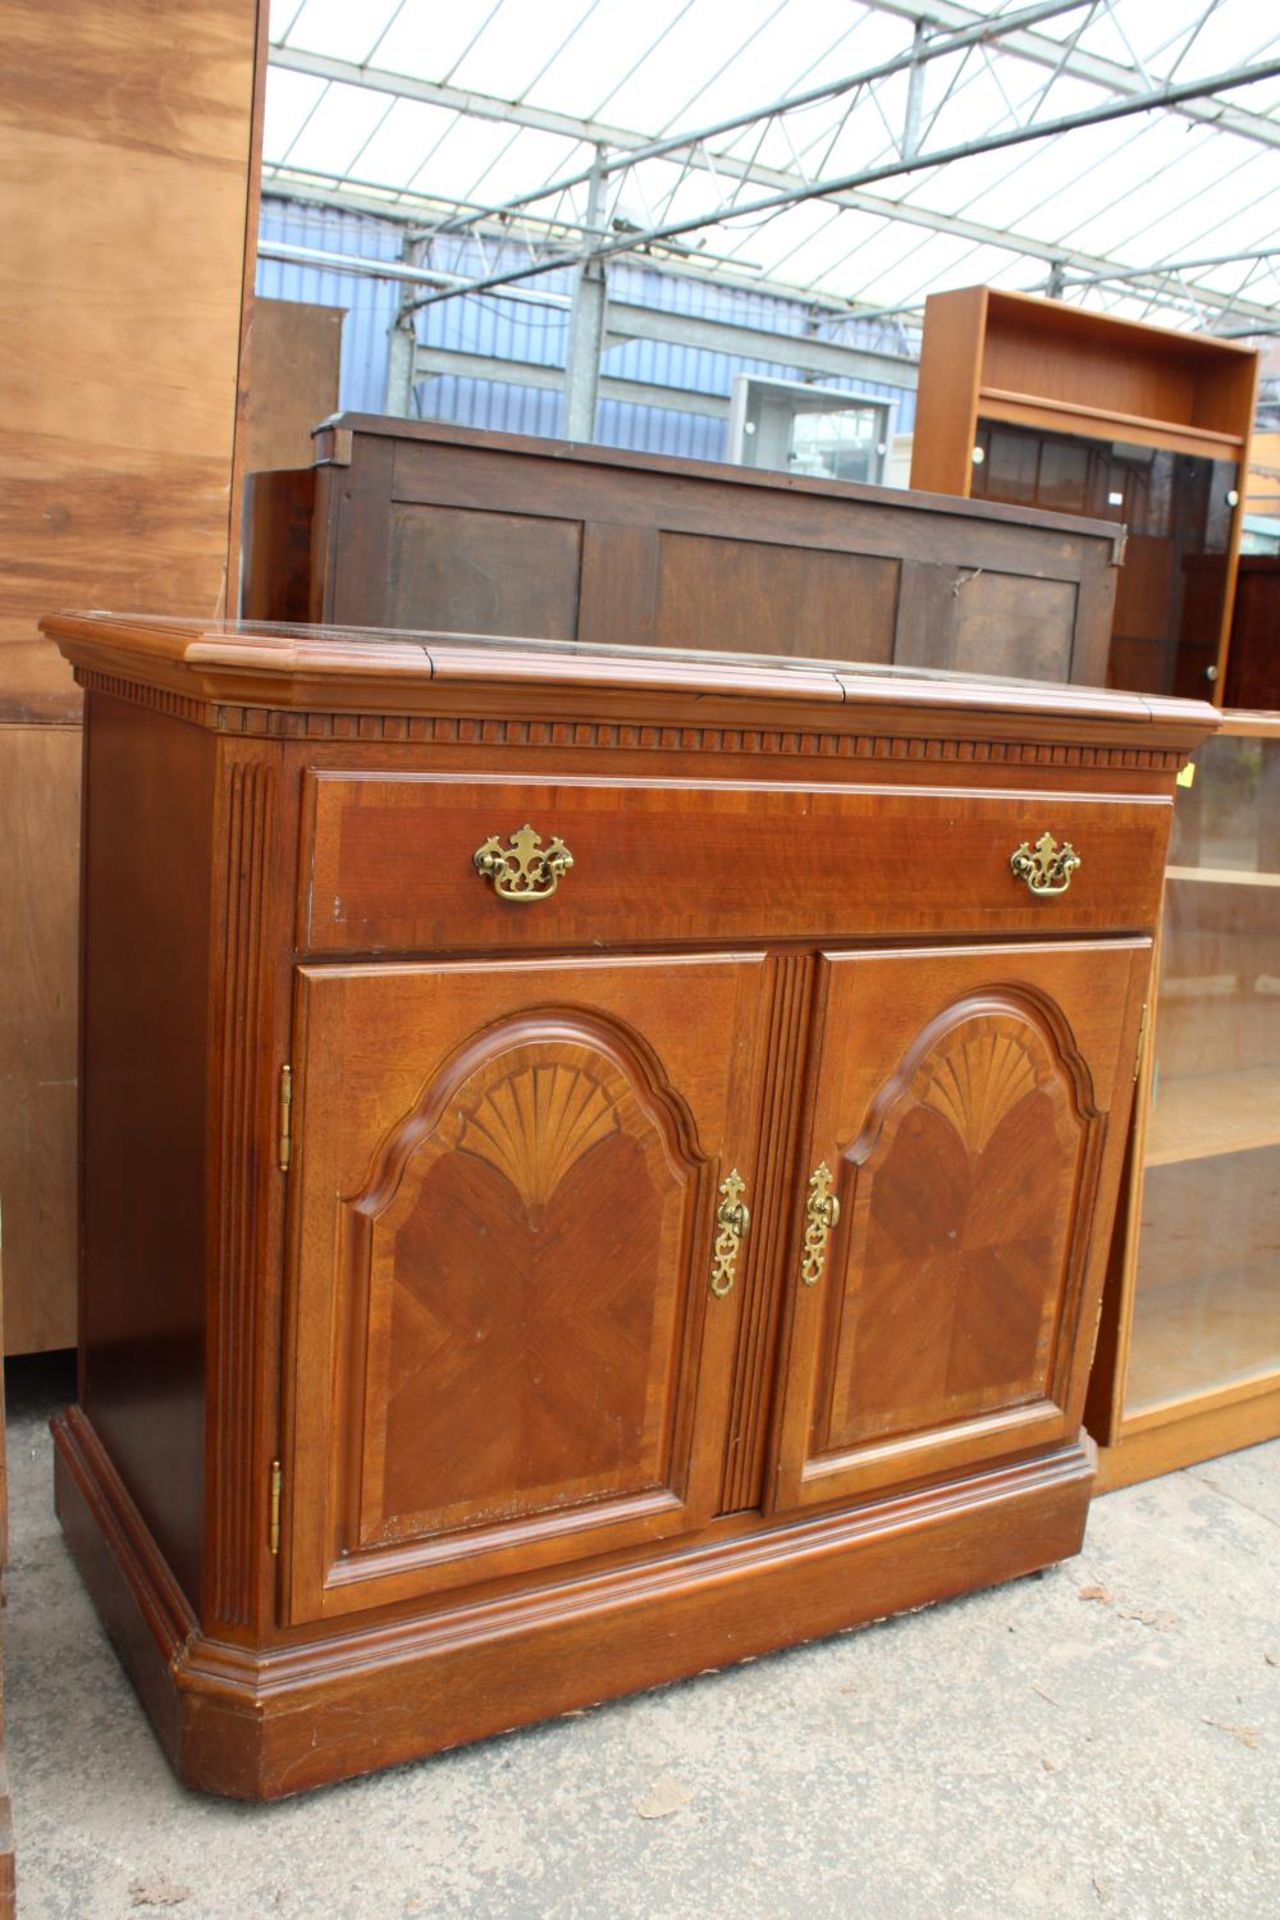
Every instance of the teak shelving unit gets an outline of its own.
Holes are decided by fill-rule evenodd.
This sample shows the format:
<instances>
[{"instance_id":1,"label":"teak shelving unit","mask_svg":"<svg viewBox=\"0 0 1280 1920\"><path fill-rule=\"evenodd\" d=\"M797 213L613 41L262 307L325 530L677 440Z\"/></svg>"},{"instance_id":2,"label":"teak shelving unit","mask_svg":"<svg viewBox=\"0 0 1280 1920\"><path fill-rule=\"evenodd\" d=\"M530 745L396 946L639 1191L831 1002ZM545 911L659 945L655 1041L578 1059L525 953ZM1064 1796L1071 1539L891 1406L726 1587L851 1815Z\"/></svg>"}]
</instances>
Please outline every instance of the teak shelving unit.
<instances>
[{"instance_id":1,"label":"teak shelving unit","mask_svg":"<svg viewBox=\"0 0 1280 1920\"><path fill-rule=\"evenodd\" d=\"M1086 1419L1100 1446L1100 1484L1111 1488L1280 1434L1280 892L1280 714L1232 714L1198 757L1196 784L1178 797L1159 959L1159 986L1143 1064L1127 1215L1119 1230Z\"/></svg>"},{"instance_id":2,"label":"teak shelving unit","mask_svg":"<svg viewBox=\"0 0 1280 1920\"><path fill-rule=\"evenodd\" d=\"M931 296L926 307L911 475L911 487L1121 520L1130 528L1129 550L1117 597L1109 682L1140 691L1169 691L1222 699L1240 526L1238 494L1247 463L1258 376L1258 355L1240 345L1118 320L1036 297L976 287Z\"/></svg>"}]
</instances>

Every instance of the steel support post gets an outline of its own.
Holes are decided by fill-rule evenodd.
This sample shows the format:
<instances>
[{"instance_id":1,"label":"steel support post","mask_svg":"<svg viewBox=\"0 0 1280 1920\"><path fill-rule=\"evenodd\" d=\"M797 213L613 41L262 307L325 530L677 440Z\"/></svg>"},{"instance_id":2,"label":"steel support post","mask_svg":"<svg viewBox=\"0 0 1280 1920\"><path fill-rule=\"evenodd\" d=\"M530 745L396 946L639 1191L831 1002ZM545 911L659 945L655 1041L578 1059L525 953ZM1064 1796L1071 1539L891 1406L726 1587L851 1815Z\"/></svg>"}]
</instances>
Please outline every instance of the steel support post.
<instances>
[{"instance_id":1,"label":"steel support post","mask_svg":"<svg viewBox=\"0 0 1280 1920\"><path fill-rule=\"evenodd\" d=\"M413 406L413 383L416 343L414 310L403 296L395 319L389 329L389 344L385 406L384 411L394 417L411 418Z\"/></svg>"},{"instance_id":2,"label":"steel support post","mask_svg":"<svg viewBox=\"0 0 1280 1920\"><path fill-rule=\"evenodd\" d=\"M402 284L395 318L389 329L386 393L384 411L392 417L407 418L412 416L414 367L416 348L416 311L410 286ZM411 272L417 265L418 244L412 234L406 232L401 243L402 271Z\"/></svg>"},{"instance_id":3,"label":"steel support post","mask_svg":"<svg viewBox=\"0 0 1280 1920\"><path fill-rule=\"evenodd\" d=\"M571 441L590 443L594 441L607 301L607 270L603 258L588 258L580 267L574 289L564 381L564 433ZM587 239L602 235L606 185L603 149L598 149L588 188Z\"/></svg>"}]
</instances>

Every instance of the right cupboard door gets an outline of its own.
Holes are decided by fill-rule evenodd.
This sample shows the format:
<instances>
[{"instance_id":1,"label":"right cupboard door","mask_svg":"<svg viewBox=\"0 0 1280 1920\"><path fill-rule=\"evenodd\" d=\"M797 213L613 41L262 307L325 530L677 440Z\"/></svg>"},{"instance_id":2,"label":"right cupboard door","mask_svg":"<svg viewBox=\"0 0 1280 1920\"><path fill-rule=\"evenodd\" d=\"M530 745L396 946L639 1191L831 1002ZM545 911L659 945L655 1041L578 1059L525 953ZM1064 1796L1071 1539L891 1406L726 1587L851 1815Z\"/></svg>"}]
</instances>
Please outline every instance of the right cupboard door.
<instances>
[{"instance_id":1,"label":"right cupboard door","mask_svg":"<svg viewBox=\"0 0 1280 1920\"><path fill-rule=\"evenodd\" d=\"M824 955L812 1060L807 1150L802 1164L772 1506L794 1509L926 1478L1066 1438L1079 1427L1131 1101L1140 1017L1150 962L1149 941L1108 941Z\"/></svg>"}]
</instances>

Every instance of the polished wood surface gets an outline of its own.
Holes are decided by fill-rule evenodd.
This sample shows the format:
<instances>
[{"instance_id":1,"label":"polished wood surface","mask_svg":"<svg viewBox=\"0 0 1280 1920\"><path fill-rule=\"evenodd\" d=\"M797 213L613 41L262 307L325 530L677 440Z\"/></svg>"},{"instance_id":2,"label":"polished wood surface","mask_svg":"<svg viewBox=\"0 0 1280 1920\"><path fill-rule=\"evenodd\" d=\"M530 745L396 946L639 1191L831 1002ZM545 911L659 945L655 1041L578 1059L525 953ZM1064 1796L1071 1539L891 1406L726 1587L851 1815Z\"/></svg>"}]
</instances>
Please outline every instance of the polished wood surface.
<instances>
[{"instance_id":1,"label":"polished wood surface","mask_svg":"<svg viewBox=\"0 0 1280 1920\"><path fill-rule=\"evenodd\" d=\"M786 1508L954 1468L1075 1433L1107 1248L1105 1227L1113 1215L1149 945L1142 942L1109 946L990 948L831 956L825 964L816 1084L804 1163L832 1165L839 1214L818 1282L797 1288L777 1499ZM1107 1126L1114 1102L1123 1124Z\"/></svg>"},{"instance_id":2,"label":"polished wood surface","mask_svg":"<svg viewBox=\"0 0 1280 1920\"><path fill-rule=\"evenodd\" d=\"M254 476L245 513L251 550L241 605L245 616L564 639L904 663L1099 684L1115 586L1116 541L1102 526L866 487L369 416L342 415L318 430L316 469Z\"/></svg>"},{"instance_id":3,"label":"polished wood surface","mask_svg":"<svg viewBox=\"0 0 1280 1920\"><path fill-rule=\"evenodd\" d=\"M6 828L0 848L0 893L6 901L5 1012L0 1035L0 1180L9 1222L7 1350L25 1352L75 1343L75 852L78 828L80 695L58 650L39 634L37 620L54 604L180 607L211 617L235 600L230 514L237 393L245 372L242 308L256 249L255 91L266 73L259 43L268 11L255 0L203 0L161 22L149 0L15 2L5 8L4 60L0 62L0 212L6 287L0 326L0 780Z\"/></svg>"},{"instance_id":4,"label":"polished wood surface","mask_svg":"<svg viewBox=\"0 0 1280 1920\"><path fill-rule=\"evenodd\" d=\"M70 1542L180 1776L212 1790L266 1799L1009 1576L1078 1548L1093 1474L1079 1419L1125 1142L1139 1019L1176 771L1217 718L1205 705L754 656L69 616L48 622L88 692L84 1345L80 1405L58 1425L58 1505ZM1008 867L1014 845L1053 823L1080 833L1084 862L1065 893L1033 900ZM823 1155L837 1175L830 1257L813 1261L810 1173ZM552 877L533 848L571 855Z\"/></svg>"},{"instance_id":5,"label":"polished wood surface","mask_svg":"<svg viewBox=\"0 0 1280 1920\"><path fill-rule=\"evenodd\" d=\"M169 1565L192 1597L199 1594L203 1547L204 1323L208 1223L203 1170L207 1151L208 1053L191 1041L205 1031L214 944L208 869L194 855L211 844L213 821L212 744L206 734L106 697L86 738L87 817L83 863L83 906L86 934L82 988L82 1242L79 1397L124 1474Z\"/></svg>"},{"instance_id":6,"label":"polished wood surface","mask_svg":"<svg viewBox=\"0 0 1280 1920\"><path fill-rule=\"evenodd\" d=\"M918 934L953 928L972 931L1122 930L1151 921L1159 908L1159 853L1167 827L1167 808L1131 798L1088 802L1031 790L990 793L971 787L886 793L874 786L778 789L730 784L473 781L354 773L309 777L304 790L304 831L310 841L299 948L316 953L479 948L504 951L644 940L654 929L654 901L662 899L662 926L669 938L805 938L818 914L833 936ZM564 838L575 863L555 895L515 915L491 889L476 887L471 857L493 832L504 842L528 820ZM1036 899L1010 871L1010 857L1023 842L1035 842L1046 828L1079 851L1084 865L1063 898ZM931 849L904 894L901 865L919 839ZM418 877L434 864L440 877L425 895Z\"/></svg>"},{"instance_id":7,"label":"polished wood surface","mask_svg":"<svg viewBox=\"0 0 1280 1920\"><path fill-rule=\"evenodd\" d=\"M717 1511L737 1304L709 1296L717 1169L738 1169L758 1210L755 1128L760 1102L763 957L302 970L299 978L298 1159L296 1428L289 1617L303 1621L705 1527ZM336 1393L315 1391L337 1354ZM361 1471L343 1479L354 1436Z\"/></svg>"}]
</instances>

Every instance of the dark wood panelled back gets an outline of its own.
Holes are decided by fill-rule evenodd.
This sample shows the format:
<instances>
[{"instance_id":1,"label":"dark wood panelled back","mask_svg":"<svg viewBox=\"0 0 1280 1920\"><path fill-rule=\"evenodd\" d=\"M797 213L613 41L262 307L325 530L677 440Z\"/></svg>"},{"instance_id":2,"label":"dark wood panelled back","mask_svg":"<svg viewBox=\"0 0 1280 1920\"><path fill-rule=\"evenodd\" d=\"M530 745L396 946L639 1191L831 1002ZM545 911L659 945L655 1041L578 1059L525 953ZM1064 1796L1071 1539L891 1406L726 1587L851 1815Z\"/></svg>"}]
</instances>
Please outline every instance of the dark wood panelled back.
<instances>
[{"instance_id":1,"label":"dark wood panelled back","mask_svg":"<svg viewBox=\"0 0 1280 1920\"><path fill-rule=\"evenodd\" d=\"M361 416L340 416L317 433L317 468L250 477L243 612L254 618L332 620L358 624L926 665L1101 684L1115 590L1118 529L1100 522L724 466L618 454L609 450Z\"/></svg>"}]
</instances>

